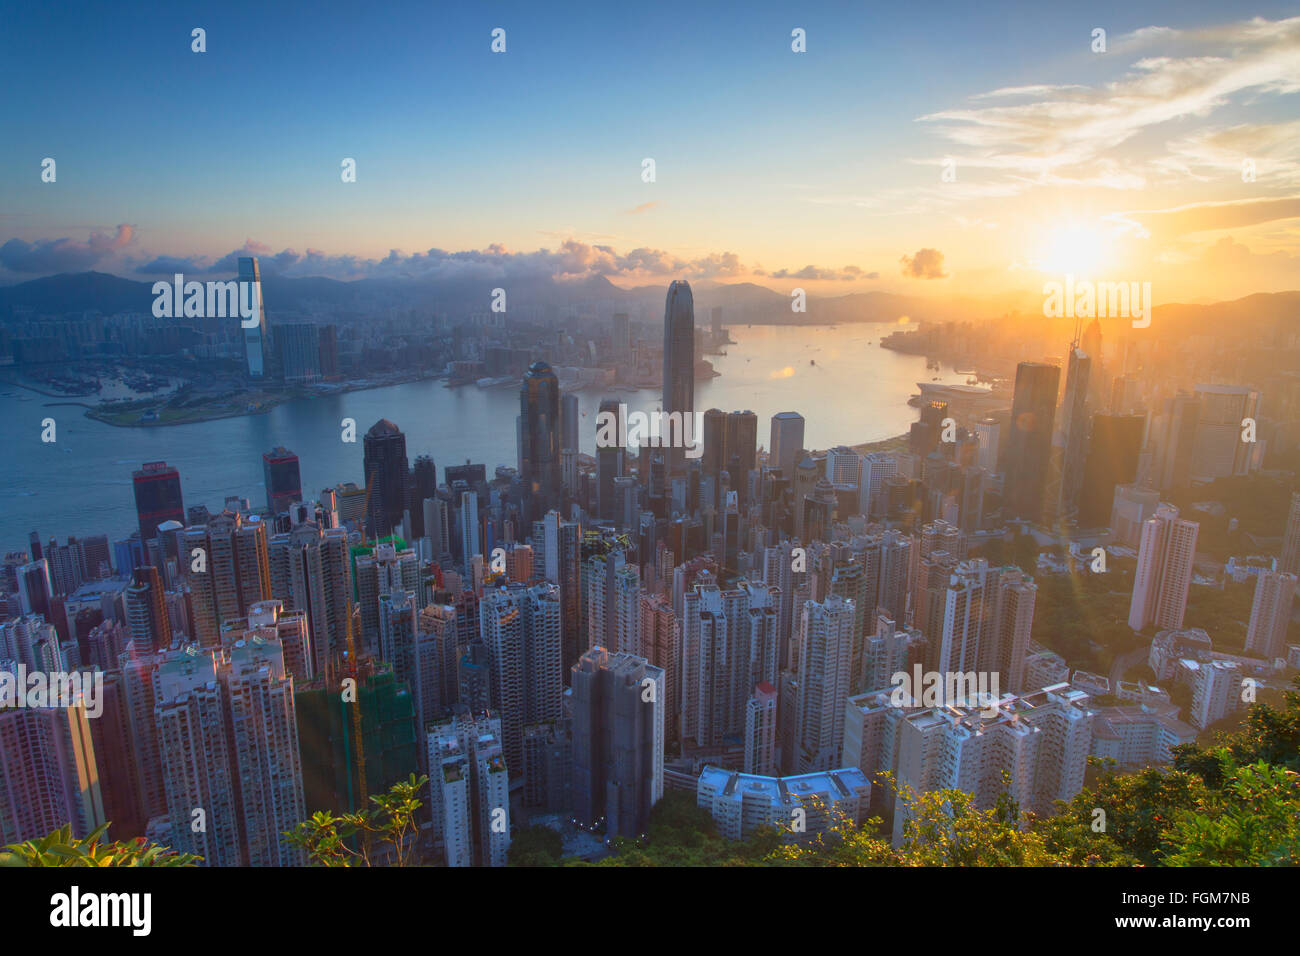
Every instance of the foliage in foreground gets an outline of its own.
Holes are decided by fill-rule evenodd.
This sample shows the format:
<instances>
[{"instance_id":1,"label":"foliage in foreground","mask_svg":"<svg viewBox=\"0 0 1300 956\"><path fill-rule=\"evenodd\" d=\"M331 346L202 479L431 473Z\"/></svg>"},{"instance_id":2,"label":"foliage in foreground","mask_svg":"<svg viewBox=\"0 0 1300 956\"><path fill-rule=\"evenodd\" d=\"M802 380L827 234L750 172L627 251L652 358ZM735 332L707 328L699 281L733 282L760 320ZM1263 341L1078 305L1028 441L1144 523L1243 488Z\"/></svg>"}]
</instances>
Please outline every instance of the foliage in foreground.
<instances>
[{"instance_id":1,"label":"foliage in foreground","mask_svg":"<svg viewBox=\"0 0 1300 956\"><path fill-rule=\"evenodd\" d=\"M167 848L148 843L143 839L121 842L103 841L109 826L106 822L83 838L73 838L69 824L42 838L9 845L0 850L0 867L193 867L201 859L191 854L174 852Z\"/></svg>"},{"instance_id":2,"label":"foliage in foreground","mask_svg":"<svg viewBox=\"0 0 1300 956\"><path fill-rule=\"evenodd\" d=\"M743 842L719 837L708 812L695 806L693 794L669 793L653 810L645 841L614 840L614 853L596 866L1300 866L1300 691L1287 691L1281 709L1260 702L1252 706L1241 729L1205 749L1192 745L1178 748L1173 765L1122 775L1103 763L1099 780L1045 820L1023 812L1005 793L991 809L975 808L971 795L955 789L918 794L907 788L897 798L908 811L899 847L881 834L878 818L862 824L842 820L828 832L802 845L786 844L775 830L762 830ZM565 865L587 865L566 858Z\"/></svg>"},{"instance_id":3,"label":"foliage in foreground","mask_svg":"<svg viewBox=\"0 0 1300 956\"><path fill-rule=\"evenodd\" d=\"M428 781L427 777L411 774L407 780L395 783L387 793L370 796L372 807L342 814L319 811L287 834L291 842L306 850L311 865L338 867L385 865L403 867L413 865L419 829L414 816L422 804L418 794Z\"/></svg>"}]
</instances>

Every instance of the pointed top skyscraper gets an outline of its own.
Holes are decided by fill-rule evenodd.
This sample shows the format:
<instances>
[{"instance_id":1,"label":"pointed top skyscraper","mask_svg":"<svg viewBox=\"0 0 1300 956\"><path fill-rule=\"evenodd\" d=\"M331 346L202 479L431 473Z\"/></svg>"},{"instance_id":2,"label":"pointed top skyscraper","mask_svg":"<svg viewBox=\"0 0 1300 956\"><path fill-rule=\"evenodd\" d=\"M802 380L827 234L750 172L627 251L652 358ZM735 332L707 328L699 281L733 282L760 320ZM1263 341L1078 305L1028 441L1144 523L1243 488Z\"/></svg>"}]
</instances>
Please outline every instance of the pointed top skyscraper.
<instances>
[{"instance_id":1,"label":"pointed top skyscraper","mask_svg":"<svg viewBox=\"0 0 1300 956\"><path fill-rule=\"evenodd\" d=\"M671 282L666 299L664 326L662 411L666 414L681 413L683 420L693 412L694 400L694 316L693 297L689 284L683 280ZM670 472L682 471L684 466L684 449L675 446L669 451L668 462Z\"/></svg>"}]
</instances>

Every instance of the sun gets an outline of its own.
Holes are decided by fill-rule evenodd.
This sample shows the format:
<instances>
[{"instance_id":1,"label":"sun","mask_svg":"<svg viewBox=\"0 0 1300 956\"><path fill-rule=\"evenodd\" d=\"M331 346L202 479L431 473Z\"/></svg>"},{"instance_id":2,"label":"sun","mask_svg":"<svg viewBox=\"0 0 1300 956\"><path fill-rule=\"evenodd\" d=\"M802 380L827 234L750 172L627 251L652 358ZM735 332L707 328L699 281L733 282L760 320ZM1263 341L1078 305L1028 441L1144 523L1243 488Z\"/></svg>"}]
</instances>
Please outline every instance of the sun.
<instances>
[{"instance_id":1,"label":"sun","mask_svg":"<svg viewBox=\"0 0 1300 956\"><path fill-rule=\"evenodd\" d=\"M1108 263L1112 238L1103 230L1087 223L1071 223L1066 225L1046 228L1039 239L1039 254L1034 260L1035 266L1042 272L1054 274L1068 274L1084 278L1094 277Z\"/></svg>"}]
</instances>

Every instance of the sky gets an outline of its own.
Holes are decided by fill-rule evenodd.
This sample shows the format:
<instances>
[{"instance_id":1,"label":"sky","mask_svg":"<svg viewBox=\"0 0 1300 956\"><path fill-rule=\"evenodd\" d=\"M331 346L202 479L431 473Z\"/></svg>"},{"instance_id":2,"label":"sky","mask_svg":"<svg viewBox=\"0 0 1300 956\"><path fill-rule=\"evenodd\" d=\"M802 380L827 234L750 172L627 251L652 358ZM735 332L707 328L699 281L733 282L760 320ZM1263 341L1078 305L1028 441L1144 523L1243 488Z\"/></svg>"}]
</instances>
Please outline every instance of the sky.
<instances>
[{"instance_id":1,"label":"sky","mask_svg":"<svg viewBox=\"0 0 1300 956\"><path fill-rule=\"evenodd\" d=\"M1129 3L737 4L354 4L41 4L7 12L1 40L0 282L91 268L141 279L177 272L231 273L235 254L261 255L264 274L333 276L606 276L620 285L663 284L673 278L749 281L823 294L874 290L936 296L984 296L1040 287L1047 276L1152 282L1155 301L1200 301L1300 288L1300 16L1294 3ZM206 53L192 52L193 28L205 30ZM341 181L343 159L355 159L356 182ZM492 52L493 29L505 30L505 53ZM55 182L41 181L44 159L55 159ZM807 52L792 51L794 29L804 30ZM643 160L654 159L654 182L643 181ZM1105 52L1094 51L1096 29L1105 29Z\"/></svg>"}]
</instances>

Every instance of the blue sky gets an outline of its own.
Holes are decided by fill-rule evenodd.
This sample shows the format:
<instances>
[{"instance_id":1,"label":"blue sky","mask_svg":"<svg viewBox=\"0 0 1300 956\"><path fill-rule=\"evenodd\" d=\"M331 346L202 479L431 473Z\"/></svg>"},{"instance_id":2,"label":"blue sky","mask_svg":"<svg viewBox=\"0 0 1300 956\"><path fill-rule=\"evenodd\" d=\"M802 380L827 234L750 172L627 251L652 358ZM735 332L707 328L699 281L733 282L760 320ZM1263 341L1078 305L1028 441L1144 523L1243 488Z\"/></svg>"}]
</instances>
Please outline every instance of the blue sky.
<instances>
[{"instance_id":1,"label":"blue sky","mask_svg":"<svg viewBox=\"0 0 1300 956\"><path fill-rule=\"evenodd\" d=\"M557 248L565 240L619 250L655 248L692 263L728 252L767 272L808 265L890 273L906 242L944 247L951 209L929 224L907 197L936 179L930 162L954 149L942 126L919 118L966 107L989 90L1049 84L1097 88L1124 75L1141 55L1169 55L1161 49L1096 56L1089 50L1089 32L1099 25L1114 39L1152 25L1183 31L1287 15L1287 4L1127 3L1107 4L803 4L583 4L564 7L532 4L168 4L159 6L46 4L9 14L0 49L5 81L5 142L0 154L0 237L29 243L133 227L111 271L128 271L158 255L214 259L245 243L378 260L390 251ZM1294 119L1297 97L1245 90L1237 104L1255 123ZM1132 195L1104 210L1082 194L1068 196L1063 216L1078 218L1149 206ZM1211 199L1190 176L1185 196L1167 190L1155 207ZM338 165L344 156L357 159L358 182L341 184ZM1166 124L1128 140L1126 148L1177 133ZM39 161L57 159L58 184L40 183ZM207 53L190 52L190 29L207 30ZM808 53L791 53L790 30L807 30ZM490 53L492 28L507 30L507 53ZM656 159L657 182L640 181L641 159ZM1012 243L1001 258L969 267L1005 269ZM1061 202L1058 183L1036 202Z\"/></svg>"}]
</instances>

